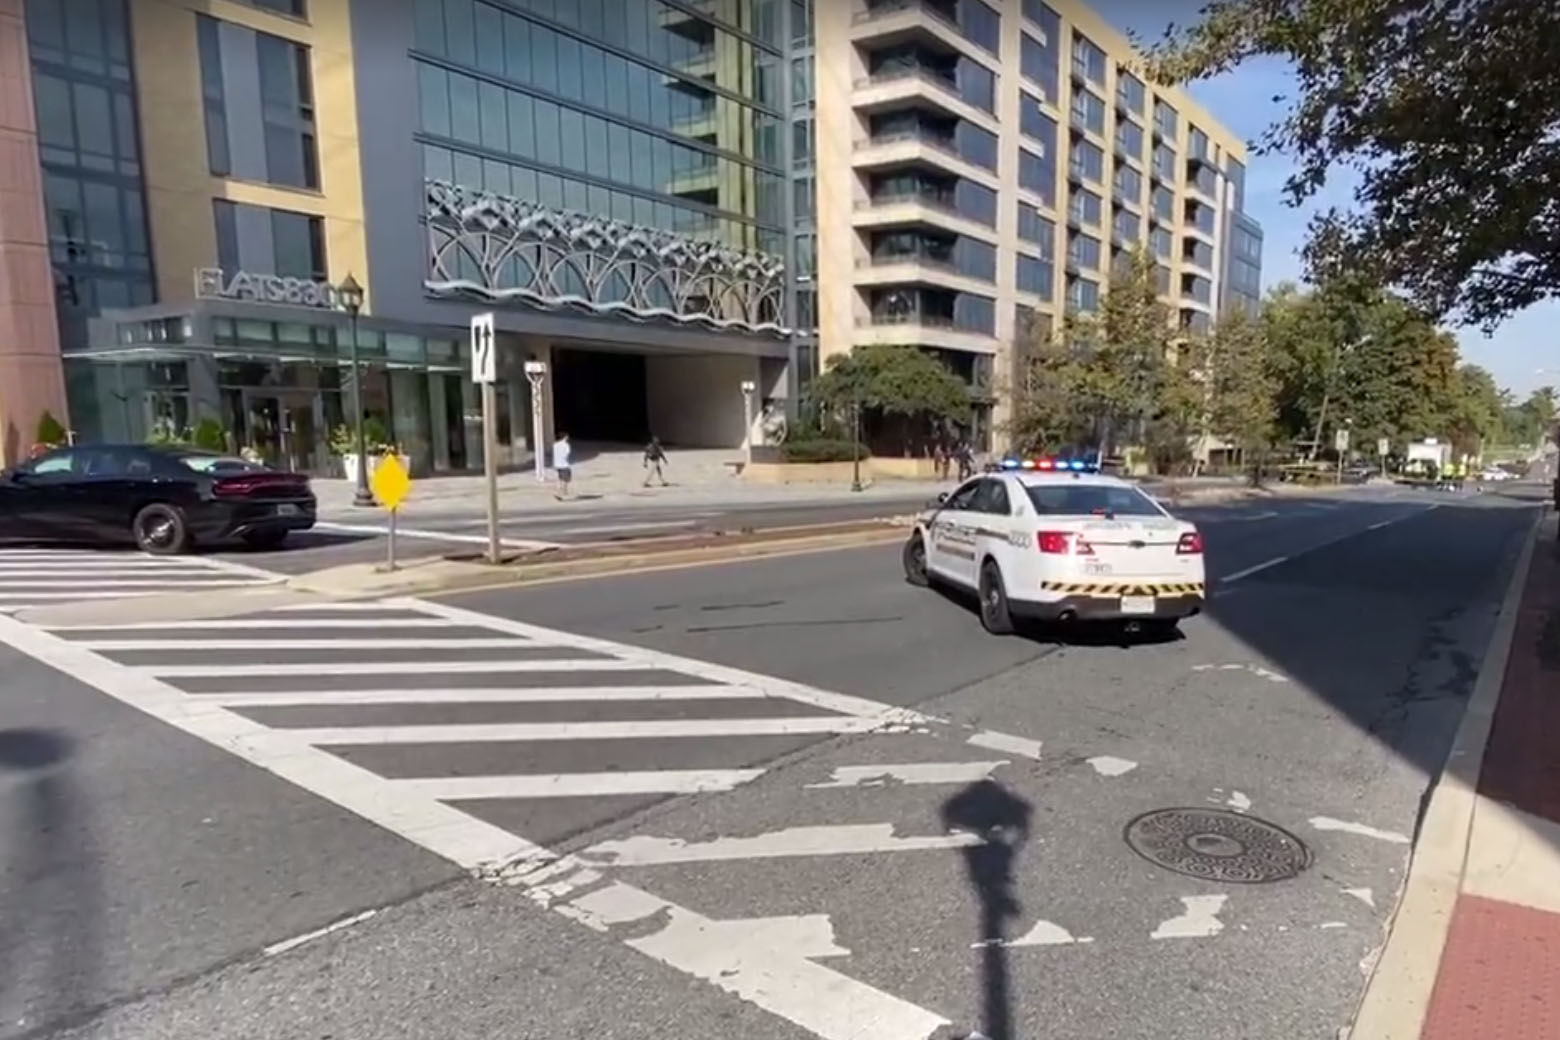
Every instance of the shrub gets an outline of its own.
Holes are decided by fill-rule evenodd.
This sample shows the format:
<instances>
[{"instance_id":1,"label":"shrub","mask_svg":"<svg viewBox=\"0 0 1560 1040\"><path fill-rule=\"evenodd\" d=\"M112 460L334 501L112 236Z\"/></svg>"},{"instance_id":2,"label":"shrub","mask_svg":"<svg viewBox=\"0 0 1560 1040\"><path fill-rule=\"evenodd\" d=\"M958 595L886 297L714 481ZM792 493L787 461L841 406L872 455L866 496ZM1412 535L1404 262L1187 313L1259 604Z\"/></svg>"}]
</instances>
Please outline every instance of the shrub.
<instances>
[{"instance_id":1,"label":"shrub","mask_svg":"<svg viewBox=\"0 0 1560 1040\"><path fill-rule=\"evenodd\" d=\"M221 422L213 416L203 417L196 425L191 437L194 446L205 451L222 452L227 450L227 438Z\"/></svg>"},{"instance_id":2,"label":"shrub","mask_svg":"<svg viewBox=\"0 0 1560 1040\"><path fill-rule=\"evenodd\" d=\"M856 445L847 440L815 439L799 441L788 440L782 447L785 461L791 463L818 463L851 461L855 458L866 459L869 455L865 445Z\"/></svg>"},{"instance_id":3,"label":"shrub","mask_svg":"<svg viewBox=\"0 0 1560 1040\"><path fill-rule=\"evenodd\" d=\"M54 417L50 411L46 410L40 415L37 426L37 443L52 446L64 445L68 438L68 433L62 424Z\"/></svg>"}]
</instances>

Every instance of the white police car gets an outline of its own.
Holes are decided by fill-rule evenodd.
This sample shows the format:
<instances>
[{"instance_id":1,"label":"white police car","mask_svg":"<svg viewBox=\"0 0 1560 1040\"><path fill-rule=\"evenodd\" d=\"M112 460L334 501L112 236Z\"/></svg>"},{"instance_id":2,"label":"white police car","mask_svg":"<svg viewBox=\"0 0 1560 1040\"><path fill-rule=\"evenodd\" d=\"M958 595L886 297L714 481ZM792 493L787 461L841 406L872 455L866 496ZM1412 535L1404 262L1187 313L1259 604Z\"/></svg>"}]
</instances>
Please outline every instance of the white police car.
<instances>
[{"instance_id":1,"label":"white police car","mask_svg":"<svg viewBox=\"0 0 1560 1040\"><path fill-rule=\"evenodd\" d=\"M916 517L915 528L902 553L907 580L916 585L948 584L977 594L982 625L993 634L1010 633L1016 617L1065 622L1095 620L1124 622L1130 630L1172 630L1181 619L1200 612L1205 594L1204 540L1193 524L1173 517L1133 483L1098 473L1096 468L1080 460L1041 459L1009 462L965 482Z\"/></svg>"}]
</instances>

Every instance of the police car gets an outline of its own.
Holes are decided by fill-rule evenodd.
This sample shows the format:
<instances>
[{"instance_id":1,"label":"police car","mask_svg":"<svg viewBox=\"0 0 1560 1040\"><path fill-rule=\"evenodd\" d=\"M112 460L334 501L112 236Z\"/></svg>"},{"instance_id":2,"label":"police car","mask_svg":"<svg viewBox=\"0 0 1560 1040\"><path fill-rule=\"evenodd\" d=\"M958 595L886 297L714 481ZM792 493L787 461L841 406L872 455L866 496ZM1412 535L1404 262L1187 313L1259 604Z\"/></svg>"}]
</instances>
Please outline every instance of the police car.
<instances>
[{"instance_id":1,"label":"police car","mask_svg":"<svg viewBox=\"0 0 1560 1040\"><path fill-rule=\"evenodd\" d=\"M902 556L907 580L914 585L943 584L976 593L983 627L996 635L1012 632L1015 617L1064 622L1097 620L1123 622L1129 630L1172 630L1181 619L1198 613L1204 601L1205 571L1202 536L1193 524L1177 519L1131 482L1100 474L1096 466L1078 459L1008 460L939 497L936 505L919 514Z\"/></svg>"}]
</instances>

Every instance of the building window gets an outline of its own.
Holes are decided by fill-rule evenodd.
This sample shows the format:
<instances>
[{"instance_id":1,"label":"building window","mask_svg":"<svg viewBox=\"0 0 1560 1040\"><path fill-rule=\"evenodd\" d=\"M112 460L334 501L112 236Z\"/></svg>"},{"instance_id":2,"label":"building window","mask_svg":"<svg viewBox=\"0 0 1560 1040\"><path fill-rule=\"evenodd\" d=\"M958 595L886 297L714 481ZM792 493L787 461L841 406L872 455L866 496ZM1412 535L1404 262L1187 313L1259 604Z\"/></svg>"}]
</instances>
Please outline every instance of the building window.
<instances>
[{"instance_id":1,"label":"building window","mask_svg":"<svg viewBox=\"0 0 1560 1040\"><path fill-rule=\"evenodd\" d=\"M1099 283L1086 278L1069 278L1067 286L1067 306L1075 312L1086 313L1097 311L1099 302Z\"/></svg>"},{"instance_id":2,"label":"building window","mask_svg":"<svg viewBox=\"0 0 1560 1040\"><path fill-rule=\"evenodd\" d=\"M1104 154L1102 149L1088 141L1078 141L1073 150L1071 171L1074 176L1097 183L1104 183Z\"/></svg>"},{"instance_id":3,"label":"building window","mask_svg":"<svg viewBox=\"0 0 1560 1040\"><path fill-rule=\"evenodd\" d=\"M1168 139L1174 140L1178 129L1178 113L1173 107L1161 100L1156 100L1154 106L1154 120L1155 132Z\"/></svg>"},{"instance_id":4,"label":"building window","mask_svg":"<svg viewBox=\"0 0 1560 1040\"><path fill-rule=\"evenodd\" d=\"M197 30L209 168L211 173L297 188L318 189L319 176L309 49L289 40L197 14ZM229 96L229 76L254 68L255 83L243 85L237 96Z\"/></svg>"},{"instance_id":5,"label":"building window","mask_svg":"<svg viewBox=\"0 0 1560 1040\"><path fill-rule=\"evenodd\" d=\"M1073 126L1103 136L1105 123L1105 102L1100 96L1086 89L1074 92L1071 109Z\"/></svg>"},{"instance_id":6,"label":"building window","mask_svg":"<svg viewBox=\"0 0 1560 1040\"><path fill-rule=\"evenodd\" d=\"M962 0L959 4L959 20L965 36L979 46L993 54L999 53L1000 43L1000 15L988 5L978 0Z\"/></svg>"},{"instance_id":7,"label":"building window","mask_svg":"<svg viewBox=\"0 0 1560 1040\"><path fill-rule=\"evenodd\" d=\"M1117 153L1137 162L1141 162L1144 146L1144 132L1141 126L1129 119L1120 119L1117 124L1115 134L1115 145Z\"/></svg>"},{"instance_id":8,"label":"building window","mask_svg":"<svg viewBox=\"0 0 1560 1040\"><path fill-rule=\"evenodd\" d=\"M1040 196L1047 206L1055 206L1055 176L1053 160L1042 157L1024 148L1019 148L1019 186Z\"/></svg>"},{"instance_id":9,"label":"building window","mask_svg":"<svg viewBox=\"0 0 1560 1040\"><path fill-rule=\"evenodd\" d=\"M1018 235L1021 240L1035 245L1039 248L1043 258L1050 259L1054 254L1055 223L1042 215L1033 207L1021 201L1018 204Z\"/></svg>"},{"instance_id":10,"label":"building window","mask_svg":"<svg viewBox=\"0 0 1560 1040\"><path fill-rule=\"evenodd\" d=\"M1117 89L1117 100L1119 105L1130 113L1142 114L1146 101L1145 83L1123 67L1118 66Z\"/></svg>"},{"instance_id":11,"label":"building window","mask_svg":"<svg viewBox=\"0 0 1560 1040\"><path fill-rule=\"evenodd\" d=\"M973 106L986 112L991 113L995 111L995 101L996 81L995 74L988 68L966 57L961 57L958 62L957 69L958 90L961 98Z\"/></svg>"},{"instance_id":12,"label":"building window","mask_svg":"<svg viewBox=\"0 0 1560 1040\"><path fill-rule=\"evenodd\" d=\"M1069 216L1071 220L1095 227L1101 225L1103 208L1101 197L1091 191L1080 189L1073 192L1069 201Z\"/></svg>"},{"instance_id":13,"label":"building window","mask_svg":"<svg viewBox=\"0 0 1560 1040\"><path fill-rule=\"evenodd\" d=\"M966 160L995 173L998 165L998 136L972 124L960 121L955 134L959 154Z\"/></svg>"},{"instance_id":14,"label":"building window","mask_svg":"<svg viewBox=\"0 0 1560 1040\"><path fill-rule=\"evenodd\" d=\"M1160 259L1168 259L1171 255L1173 247L1173 235L1169 229L1155 225L1150 232L1150 245L1155 256Z\"/></svg>"},{"instance_id":15,"label":"building window","mask_svg":"<svg viewBox=\"0 0 1560 1040\"><path fill-rule=\"evenodd\" d=\"M1114 177L1114 189L1116 198L1135 207L1140 206L1143 186L1142 176L1135 170L1128 166L1118 165Z\"/></svg>"},{"instance_id":16,"label":"building window","mask_svg":"<svg viewBox=\"0 0 1560 1040\"><path fill-rule=\"evenodd\" d=\"M1174 204L1174 194L1169 189L1162 187L1156 187L1152 194L1153 209L1155 216L1166 222L1173 222L1175 213Z\"/></svg>"},{"instance_id":17,"label":"building window","mask_svg":"<svg viewBox=\"0 0 1560 1040\"><path fill-rule=\"evenodd\" d=\"M1099 239L1087 234L1074 233L1069 236L1068 249L1068 259L1071 264L1091 270L1099 270L1101 257L1101 243Z\"/></svg>"},{"instance_id":18,"label":"building window","mask_svg":"<svg viewBox=\"0 0 1560 1040\"><path fill-rule=\"evenodd\" d=\"M1188 137L1188 150L1191 157L1196 159L1211 158L1209 154L1209 139L1205 132L1194 126L1189 126Z\"/></svg>"},{"instance_id":19,"label":"building window","mask_svg":"<svg viewBox=\"0 0 1560 1040\"><path fill-rule=\"evenodd\" d=\"M1107 62L1105 52L1086 37L1074 31L1072 49L1072 66L1074 75L1097 85L1104 86Z\"/></svg>"},{"instance_id":20,"label":"building window","mask_svg":"<svg viewBox=\"0 0 1560 1040\"><path fill-rule=\"evenodd\" d=\"M1059 73L1057 55L1054 48L1046 46L1027 32L1022 32L1020 42L1020 72L1023 77L1039 87L1045 99L1054 105L1059 101Z\"/></svg>"},{"instance_id":21,"label":"building window","mask_svg":"<svg viewBox=\"0 0 1560 1040\"><path fill-rule=\"evenodd\" d=\"M1020 91L1020 106L1021 110L1020 129L1024 135L1039 143L1043 154L1050 156L1055 154L1057 124L1055 120L1044 113L1038 100L1026 92Z\"/></svg>"},{"instance_id":22,"label":"building window","mask_svg":"<svg viewBox=\"0 0 1560 1040\"><path fill-rule=\"evenodd\" d=\"M243 271L320 281L328 279L322 219L317 216L217 199L213 203L219 265L226 271Z\"/></svg>"},{"instance_id":23,"label":"building window","mask_svg":"<svg viewBox=\"0 0 1560 1040\"><path fill-rule=\"evenodd\" d=\"M1054 270L1051 264L1043 260L1020 253L1017 257L1016 278L1016 287L1018 291L1036 294L1048 299L1052 298L1054 275Z\"/></svg>"},{"instance_id":24,"label":"building window","mask_svg":"<svg viewBox=\"0 0 1560 1040\"><path fill-rule=\"evenodd\" d=\"M1141 221L1137 215L1126 210L1117 210L1113 216L1113 233L1122 244L1133 244L1138 243Z\"/></svg>"}]
</instances>

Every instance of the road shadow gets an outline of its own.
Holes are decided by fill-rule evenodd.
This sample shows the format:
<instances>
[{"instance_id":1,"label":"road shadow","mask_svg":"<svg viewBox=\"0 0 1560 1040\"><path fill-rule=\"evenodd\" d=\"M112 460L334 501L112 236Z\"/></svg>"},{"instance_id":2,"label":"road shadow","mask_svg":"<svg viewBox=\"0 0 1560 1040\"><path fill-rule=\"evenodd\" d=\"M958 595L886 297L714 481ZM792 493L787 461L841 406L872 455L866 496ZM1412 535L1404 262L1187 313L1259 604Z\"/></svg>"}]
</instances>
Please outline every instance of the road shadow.
<instances>
[{"instance_id":1,"label":"road shadow","mask_svg":"<svg viewBox=\"0 0 1560 1040\"><path fill-rule=\"evenodd\" d=\"M1033 806L999 783L985 778L962 789L942 803L941 815L944 828L974 834L984 839L983 843L961 849L968 877L979 904L976 946L979 950L982 1018L981 1032L967 1034L967 1040L1016 1040L1013 1024L1013 997L1007 957L1007 927L1022 911L1014 891L1014 863L1030 835Z\"/></svg>"},{"instance_id":2,"label":"road shadow","mask_svg":"<svg viewBox=\"0 0 1560 1040\"><path fill-rule=\"evenodd\" d=\"M0 728L0 819L11 820L0 835L0 1002L0 1037L34 1035L47 1023L69 1015L88 996L96 992L101 952L102 892L89 808L75 786L70 769L76 748L70 738L51 728Z\"/></svg>"},{"instance_id":3,"label":"road shadow","mask_svg":"<svg viewBox=\"0 0 1560 1040\"><path fill-rule=\"evenodd\" d=\"M1166 628L1159 626L1147 626L1135 631L1127 623L1101 621L1057 622L1014 618L1015 636L1044 645L1126 649L1138 646L1152 646L1178 642L1186 637L1178 628ZM979 614L978 601L972 593L938 582L931 587L947 601L961 608Z\"/></svg>"}]
</instances>

